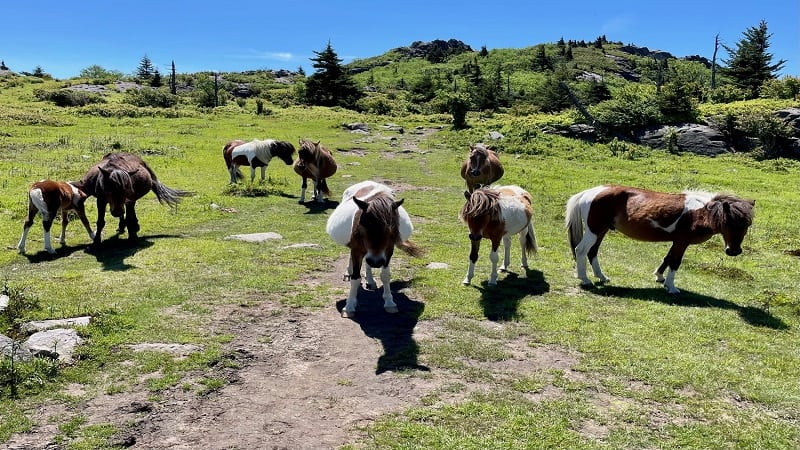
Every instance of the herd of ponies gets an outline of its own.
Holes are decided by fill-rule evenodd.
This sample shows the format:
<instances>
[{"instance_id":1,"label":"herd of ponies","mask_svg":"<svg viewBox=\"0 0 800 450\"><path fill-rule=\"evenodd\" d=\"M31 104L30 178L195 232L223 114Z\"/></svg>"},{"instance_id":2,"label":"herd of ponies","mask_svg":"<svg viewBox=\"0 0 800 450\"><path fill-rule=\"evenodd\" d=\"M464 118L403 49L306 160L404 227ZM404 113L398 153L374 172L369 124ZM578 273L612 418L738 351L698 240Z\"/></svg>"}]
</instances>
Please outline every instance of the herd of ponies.
<instances>
[{"instance_id":1,"label":"herd of ponies","mask_svg":"<svg viewBox=\"0 0 800 450\"><path fill-rule=\"evenodd\" d=\"M576 263L576 276L585 287L593 284L587 275L587 261L599 283L608 281L598 262L598 249L609 230L615 230L635 240L673 243L653 275L671 293L678 293L673 280L688 246L704 242L717 234L723 235L726 255L735 256L742 252L741 244L753 219L754 202L731 195L692 191L668 193L610 184L590 188L571 196L566 203L565 219L569 245ZM152 190L161 203L174 206L190 192L169 188L159 181L152 169L139 157L130 153L111 152L88 170L80 181L70 182L44 180L34 183L28 193L28 212L17 249L24 254L28 233L38 212L42 216L45 251L56 254L51 244L50 227L60 211L62 219L60 243L64 244L69 211L74 211L84 226L94 247L100 244L106 208L119 220L118 233L128 232L128 239L136 241L140 228L135 206L137 200ZM342 313L342 317L355 317L363 264L367 289L378 289L371 270L379 268L385 311L393 313L398 311L390 290L391 273L389 267L395 247L412 256L421 256L422 250L409 240L413 231L411 218L389 186L369 180L349 186L327 221L326 230L333 241L351 249L346 278L352 285ZM458 215L469 229L470 252L468 270L462 284L471 284L482 240L491 241L489 286L497 285L498 271L509 270L511 237L518 234L523 268L528 269L527 255L536 254L537 246L533 222L533 199L527 191L516 185L495 185L505 172L497 152L484 144L474 144L461 166L461 176L466 181L465 202ZM323 202L332 195L326 180L336 173L337 166L331 152L317 142L302 138L294 160L295 146L290 142L268 139L250 141L234 140L223 146L223 155L232 184L244 178L240 167L250 166L250 182L254 181L257 167L261 169L261 181L272 158L277 157L303 178L299 203L306 203L307 179L313 183L312 202ZM98 216L94 232L83 208L88 197L96 197ZM498 269L500 241L504 243L504 260Z\"/></svg>"}]
</instances>

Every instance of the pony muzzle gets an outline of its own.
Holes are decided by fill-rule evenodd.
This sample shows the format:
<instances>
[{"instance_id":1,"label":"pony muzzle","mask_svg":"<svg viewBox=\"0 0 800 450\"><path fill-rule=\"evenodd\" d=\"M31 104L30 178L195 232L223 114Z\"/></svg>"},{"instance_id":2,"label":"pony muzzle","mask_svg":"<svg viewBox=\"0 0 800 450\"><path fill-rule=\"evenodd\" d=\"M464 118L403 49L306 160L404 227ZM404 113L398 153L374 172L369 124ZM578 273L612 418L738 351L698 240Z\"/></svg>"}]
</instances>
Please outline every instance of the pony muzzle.
<instances>
[{"instance_id":1,"label":"pony muzzle","mask_svg":"<svg viewBox=\"0 0 800 450\"><path fill-rule=\"evenodd\" d=\"M480 175L481 173L479 169L474 169L469 172L471 176L476 176L476 177Z\"/></svg>"},{"instance_id":2,"label":"pony muzzle","mask_svg":"<svg viewBox=\"0 0 800 450\"><path fill-rule=\"evenodd\" d=\"M731 256L736 256L742 253L742 249L740 248L741 247L737 248L726 247L725 250L726 255Z\"/></svg>"}]
</instances>

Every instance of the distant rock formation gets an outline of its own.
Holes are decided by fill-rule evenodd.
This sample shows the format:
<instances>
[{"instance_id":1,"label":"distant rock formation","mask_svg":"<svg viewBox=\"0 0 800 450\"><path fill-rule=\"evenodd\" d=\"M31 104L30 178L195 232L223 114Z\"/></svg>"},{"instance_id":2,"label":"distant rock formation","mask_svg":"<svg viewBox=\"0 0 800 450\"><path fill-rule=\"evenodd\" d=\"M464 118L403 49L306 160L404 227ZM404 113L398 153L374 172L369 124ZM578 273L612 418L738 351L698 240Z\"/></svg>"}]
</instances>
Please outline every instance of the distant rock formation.
<instances>
[{"instance_id":1,"label":"distant rock formation","mask_svg":"<svg viewBox=\"0 0 800 450\"><path fill-rule=\"evenodd\" d=\"M471 47L459 40L454 39L450 39L446 41L442 40L434 40L429 42L415 41L409 46L395 49L404 56L409 57L417 57L424 58L433 63L441 62L445 59L450 56L473 51Z\"/></svg>"}]
</instances>

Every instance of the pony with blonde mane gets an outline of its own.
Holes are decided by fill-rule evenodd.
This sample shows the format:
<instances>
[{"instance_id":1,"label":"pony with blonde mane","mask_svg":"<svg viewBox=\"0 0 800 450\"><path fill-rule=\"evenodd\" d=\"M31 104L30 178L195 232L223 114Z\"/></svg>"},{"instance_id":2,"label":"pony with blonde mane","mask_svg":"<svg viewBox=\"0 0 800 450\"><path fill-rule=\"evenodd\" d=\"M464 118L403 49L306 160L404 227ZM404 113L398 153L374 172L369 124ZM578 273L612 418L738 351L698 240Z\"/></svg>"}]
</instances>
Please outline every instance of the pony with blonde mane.
<instances>
[{"instance_id":1,"label":"pony with blonde mane","mask_svg":"<svg viewBox=\"0 0 800 450\"><path fill-rule=\"evenodd\" d=\"M593 285L586 273L587 259L596 277L602 282L610 281L602 271L597 257L600 244L609 230L615 230L635 240L654 242L673 242L661 264L653 271L657 281L663 284L669 293L676 294L680 292L674 285L674 279L688 245L703 243L716 234L722 234L725 244L725 253L730 256L736 256L742 253L741 244L752 222L755 201L742 199L732 195L690 191L678 194L658 192L626 186L604 185L585 190L572 196L567 202L565 218L571 251L576 262L576 275L586 287ZM669 269L665 278L664 272Z\"/></svg>"},{"instance_id":2,"label":"pony with blonde mane","mask_svg":"<svg viewBox=\"0 0 800 450\"><path fill-rule=\"evenodd\" d=\"M468 226L471 245L468 271L462 283L469 286L473 277L482 239L489 239L491 243L490 259L492 267L488 285L493 286L497 284L499 255L498 250L501 239L504 244L504 260L500 270L505 272L510 264L511 235L518 234L521 250L521 264L524 269L528 268L527 255L537 253L537 245L532 218L532 199L529 193L518 186L510 185L479 188L472 192L465 192L466 201L459 214L460 219Z\"/></svg>"},{"instance_id":3,"label":"pony with blonde mane","mask_svg":"<svg viewBox=\"0 0 800 450\"><path fill-rule=\"evenodd\" d=\"M295 151L294 147L290 142L269 139L265 140L256 140L248 142L237 140L231 141L225 144L223 148L223 155L230 177L230 183L236 183L244 177L239 168L241 166L250 166L251 174L251 183L255 180L256 168L261 168L261 182L265 180L266 169L273 157L277 157L283 161L286 165L290 165L294 162L292 156Z\"/></svg>"}]
</instances>

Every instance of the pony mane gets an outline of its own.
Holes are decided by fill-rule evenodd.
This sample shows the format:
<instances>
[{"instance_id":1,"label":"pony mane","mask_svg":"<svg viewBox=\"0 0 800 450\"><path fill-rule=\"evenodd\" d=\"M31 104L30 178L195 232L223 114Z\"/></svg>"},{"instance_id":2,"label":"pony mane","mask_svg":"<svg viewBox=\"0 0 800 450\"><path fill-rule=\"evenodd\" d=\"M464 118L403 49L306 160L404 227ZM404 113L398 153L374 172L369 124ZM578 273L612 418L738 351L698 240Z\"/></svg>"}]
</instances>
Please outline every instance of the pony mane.
<instances>
[{"instance_id":1,"label":"pony mane","mask_svg":"<svg viewBox=\"0 0 800 450\"><path fill-rule=\"evenodd\" d=\"M107 191L112 192L120 189L125 194L129 194L133 192L133 181L129 172L119 168L111 167L113 168L103 170L108 170L107 176L102 170L100 175L97 179L97 184L100 191Z\"/></svg>"},{"instance_id":2,"label":"pony mane","mask_svg":"<svg viewBox=\"0 0 800 450\"><path fill-rule=\"evenodd\" d=\"M499 203L500 192L487 188L481 188L473 191L469 198L462 208L459 215L461 220L465 221L469 218L477 217L488 213L494 217L499 217L500 212Z\"/></svg>"},{"instance_id":3,"label":"pony mane","mask_svg":"<svg viewBox=\"0 0 800 450\"><path fill-rule=\"evenodd\" d=\"M368 202L368 207L365 212L373 217L382 224L386 224L391 229L396 229L399 223L398 216L394 207L395 200L389 196L383 195L379 195Z\"/></svg>"},{"instance_id":4,"label":"pony mane","mask_svg":"<svg viewBox=\"0 0 800 450\"><path fill-rule=\"evenodd\" d=\"M718 194L711 200L716 202L710 209L710 218L714 225L721 225L726 222L730 221L741 226L748 226L752 225L754 215L753 208L755 203L740 198L730 194ZM722 205L726 203L729 207L727 213Z\"/></svg>"}]
</instances>

